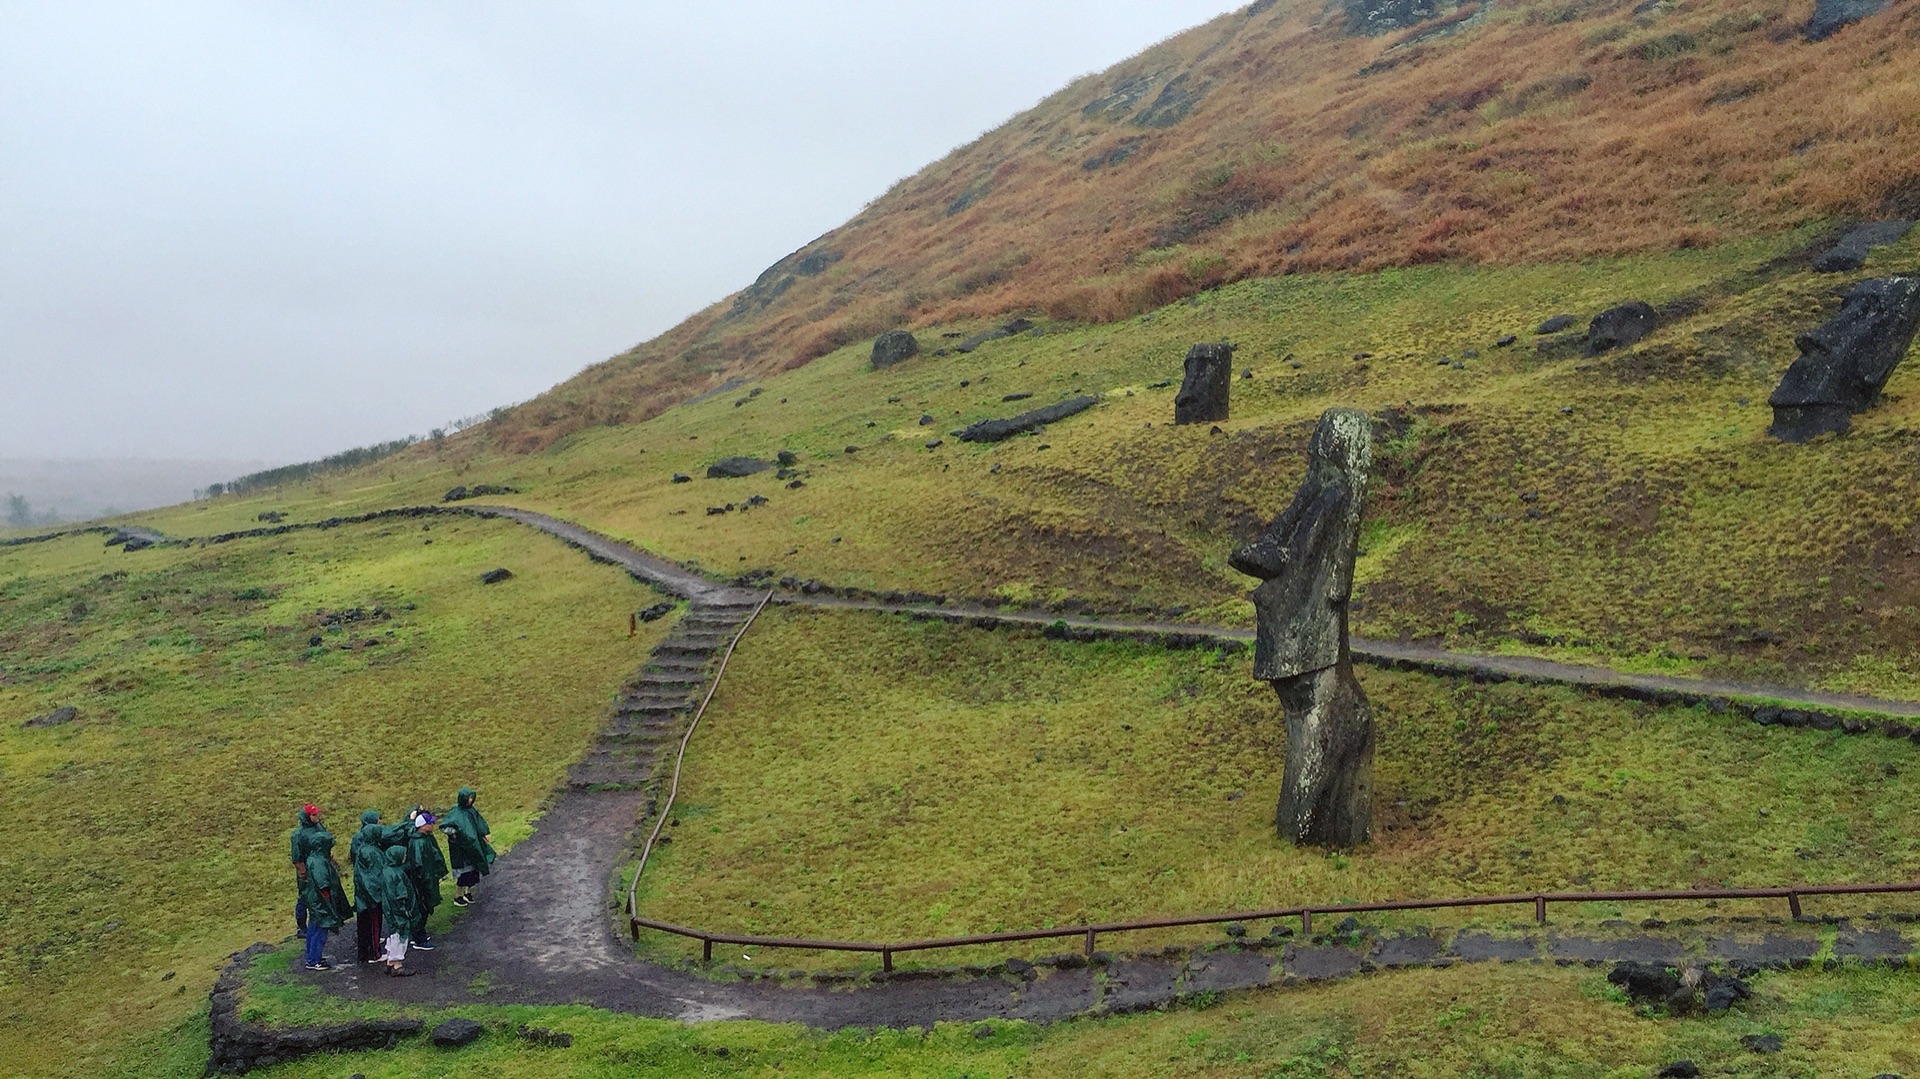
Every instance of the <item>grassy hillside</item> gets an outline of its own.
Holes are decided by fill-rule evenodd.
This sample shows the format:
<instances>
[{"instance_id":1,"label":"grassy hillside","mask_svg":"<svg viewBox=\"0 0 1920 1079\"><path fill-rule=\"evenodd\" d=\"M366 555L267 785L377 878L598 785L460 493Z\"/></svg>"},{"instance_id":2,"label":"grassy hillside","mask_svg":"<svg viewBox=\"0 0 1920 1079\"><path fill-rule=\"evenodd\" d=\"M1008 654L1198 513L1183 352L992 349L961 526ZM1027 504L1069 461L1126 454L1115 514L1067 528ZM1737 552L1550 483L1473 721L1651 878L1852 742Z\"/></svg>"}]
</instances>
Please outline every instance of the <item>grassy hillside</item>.
<instances>
[{"instance_id":1,"label":"grassy hillside","mask_svg":"<svg viewBox=\"0 0 1920 1079\"><path fill-rule=\"evenodd\" d=\"M1261 1L1170 39L1107 71L1080 80L896 185L854 218L771 267L751 285L671 330L519 407L493 431L501 447L527 451L589 426L640 420L732 375L765 377L897 325L925 329L1017 309L1081 321L1113 321L1229 281L1287 273L1455 262L1502 266L1707 246L1839 215L1920 215L1920 6L1907 0L1820 43L1801 40L1812 1L1478 0L1424 4L1437 18L1380 35L1355 31L1382 2Z\"/></svg>"},{"instance_id":2,"label":"grassy hillside","mask_svg":"<svg viewBox=\"0 0 1920 1079\"><path fill-rule=\"evenodd\" d=\"M1909 361L1848 436L1795 447L1768 438L1766 397L1796 353L1794 335L1828 316L1848 280L1916 265L1915 240L1884 248L1856 275L1815 274L1806 265L1825 232L1816 228L1698 250L1523 267L1427 267L1362 274L1304 274L1232 284L1121 323L1072 324L873 372L856 344L793 371L673 409L644 424L580 432L535 455L502 454L478 439L424 448L365 470L252 497L198 503L144 518L181 535L247 526L262 509L285 510L299 519L437 498L454 484L510 483L522 493L500 499L568 516L727 576L752 570L840 584L1166 614L1246 622L1246 580L1224 567L1225 553L1285 504L1302 466L1305 436L1322 408L1360 404L1380 419L1379 473L1369 503L1356 631L1675 670L1920 697L1920 583L1911 554L1920 538L1920 474L1912 465L1920 366ZM1190 342L1228 338L1238 343L1232 417L1218 428L1169 426L1182 356ZM1635 297L1667 311L1667 324L1635 348L1590 358L1563 337L1530 332L1553 313L1586 315ZM1084 391L1103 404L1044 433L983 447L956 442L951 429ZM709 481L703 469L725 454L771 455L796 451L799 488L773 475Z\"/></svg>"},{"instance_id":3,"label":"grassy hillside","mask_svg":"<svg viewBox=\"0 0 1920 1079\"><path fill-rule=\"evenodd\" d=\"M1908 742L1762 727L1698 710L1649 707L1515 685L1481 686L1371 670L1362 677L1379 721L1376 843L1345 856L1293 848L1272 838L1285 732L1271 689L1246 678L1245 659L1125 643L1077 644L879 616L797 610L765 616L741 647L690 751L671 845L656 856L642 889L643 913L668 921L747 934L892 941L1287 904L1532 891L1767 886L1793 881L1903 880L1920 873L1919 756ZM1596 906L1555 916L1562 922L1779 912L1778 905L1723 903L1701 908ZM768 950L728 960L738 967L846 966L857 958ZM1206 938L1208 929L1118 937L1105 946L1132 949ZM997 962L1008 949L907 956L909 963ZM698 942L650 935L648 945L667 958L698 957ZM1040 941L1032 954L1061 951L1062 941Z\"/></svg>"},{"instance_id":4,"label":"grassy hillside","mask_svg":"<svg viewBox=\"0 0 1920 1079\"><path fill-rule=\"evenodd\" d=\"M93 536L0 550L0 858L0 1075L93 1074L133 1037L206 1013L205 993L229 951L292 933L292 887L285 846L295 808L311 799L327 810L342 853L364 807L396 813L417 802L444 807L465 782L482 789L496 836L510 843L528 833L532 816L603 716L611 694L662 630L627 641L625 613L646 594L617 571L594 565L557 543L503 522L396 522L205 549L120 552ZM44 730L20 724L65 703L79 709L77 721ZM516 577L488 588L477 575L504 564ZM328 625L322 613L358 610L367 617Z\"/></svg>"}]
</instances>

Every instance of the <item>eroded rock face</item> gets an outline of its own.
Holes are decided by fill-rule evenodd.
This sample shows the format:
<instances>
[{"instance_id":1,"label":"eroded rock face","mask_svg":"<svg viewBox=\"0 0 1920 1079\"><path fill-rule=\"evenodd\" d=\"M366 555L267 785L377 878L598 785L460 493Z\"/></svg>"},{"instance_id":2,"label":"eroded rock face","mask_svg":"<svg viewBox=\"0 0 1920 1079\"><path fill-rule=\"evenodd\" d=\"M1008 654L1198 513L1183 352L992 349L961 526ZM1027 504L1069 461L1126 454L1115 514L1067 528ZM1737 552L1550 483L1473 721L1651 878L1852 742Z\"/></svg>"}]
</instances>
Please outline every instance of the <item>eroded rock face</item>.
<instances>
[{"instance_id":1,"label":"eroded rock face","mask_svg":"<svg viewBox=\"0 0 1920 1079\"><path fill-rule=\"evenodd\" d=\"M764 460L750 457L735 456L724 458L710 465L706 472L707 479L724 478L740 478L753 475L776 468L776 464Z\"/></svg>"},{"instance_id":2,"label":"eroded rock face","mask_svg":"<svg viewBox=\"0 0 1920 1079\"><path fill-rule=\"evenodd\" d=\"M1175 401L1175 424L1185 424L1220 421L1228 419L1233 345L1222 342L1195 344L1185 358L1185 372L1180 390Z\"/></svg>"},{"instance_id":3,"label":"eroded rock face","mask_svg":"<svg viewBox=\"0 0 1920 1079\"><path fill-rule=\"evenodd\" d=\"M1859 282L1848 292L1838 316L1796 338L1801 352L1769 399L1775 415L1769 434L1786 442L1804 442L1824 432L1842 433L1850 428L1850 416L1870 406L1911 346L1920 324L1920 277L1896 277Z\"/></svg>"},{"instance_id":4,"label":"eroded rock face","mask_svg":"<svg viewBox=\"0 0 1920 1079\"><path fill-rule=\"evenodd\" d=\"M1236 570L1263 580L1253 593L1257 623L1254 676L1270 682L1280 698L1287 725L1287 755L1275 825L1282 838L1300 844L1345 848L1365 841L1370 831L1374 734L1372 711L1353 673L1348 636L1348 611L1360 523L1371 464L1372 422L1364 411L1334 408L1323 414L1308 446L1308 473L1292 502L1258 538L1235 551L1228 561Z\"/></svg>"},{"instance_id":5,"label":"eroded rock face","mask_svg":"<svg viewBox=\"0 0 1920 1079\"><path fill-rule=\"evenodd\" d=\"M1845 26L1883 11L1887 6L1887 0L1816 0L1814 12L1804 30L1804 36L1807 41L1823 40Z\"/></svg>"},{"instance_id":6,"label":"eroded rock face","mask_svg":"<svg viewBox=\"0 0 1920 1079\"><path fill-rule=\"evenodd\" d=\"M1814 262L1813 267L1817 272L1847 272L1860 269L1873 248L1898 241L1911 230L1913 222L1901 220L1890 220L1864 224L1849 230L1833 248L1823 254Z\"/></svg>"},{"instance_id":7,"label":"eroded rock face","mask_svg":"<svg viewBox=\"0 0 1920 1079\"><path fill-rule=\"evenodd\" d=\"M903 330L892 330L881 334L874 341L871 358L871 366L875 369L889 367L917 355L919 351L918 340L910 333Z\"/></svg>"},{"instance_id":8,"label":"eroded rock face","mask_svg":"<svg viewBox=\"0 0 1920 1079\"><path fill-rule=\"evenodd\" d=\"M1590 354L1597 354L1637 343L1656 327L1659 318L1652 306L1639 300L1609 308L1593 318L1588 327L1587 348Z\"/></svg>"}]
</instances>

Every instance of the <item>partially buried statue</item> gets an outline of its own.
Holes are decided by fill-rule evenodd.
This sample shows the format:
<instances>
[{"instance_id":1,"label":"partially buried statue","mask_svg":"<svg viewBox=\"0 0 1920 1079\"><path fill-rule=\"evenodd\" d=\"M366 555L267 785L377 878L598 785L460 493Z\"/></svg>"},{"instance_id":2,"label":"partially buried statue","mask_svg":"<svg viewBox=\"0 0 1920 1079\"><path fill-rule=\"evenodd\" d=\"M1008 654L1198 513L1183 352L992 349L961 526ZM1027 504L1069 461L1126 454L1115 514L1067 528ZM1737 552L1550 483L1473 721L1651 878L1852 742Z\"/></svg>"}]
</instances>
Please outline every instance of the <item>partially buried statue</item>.
<instances>
[{"instance_id":1,"label":"partially buried statue","mask_svg":"<svg viewBox=\"0 0 1920 1079\"><path fill-rule=\"evenodd\" d=\"M1371 422L1365 411L1333 408L1322 414L1308 447L1308 472L1292 503L1257 539L1233 552L1229 560L1234 569L1264 581L1251 593L1258 613L1254 676L1271 682L1280 699L1287 724L1287 753L1276 824L1281 837L1300 844L1345 848L1365 841L1370 832L1374 730L1371 709L1354 675L1348 641L1348 612L1366 484L1371 465Z\"/></svg>"}]
</instances>

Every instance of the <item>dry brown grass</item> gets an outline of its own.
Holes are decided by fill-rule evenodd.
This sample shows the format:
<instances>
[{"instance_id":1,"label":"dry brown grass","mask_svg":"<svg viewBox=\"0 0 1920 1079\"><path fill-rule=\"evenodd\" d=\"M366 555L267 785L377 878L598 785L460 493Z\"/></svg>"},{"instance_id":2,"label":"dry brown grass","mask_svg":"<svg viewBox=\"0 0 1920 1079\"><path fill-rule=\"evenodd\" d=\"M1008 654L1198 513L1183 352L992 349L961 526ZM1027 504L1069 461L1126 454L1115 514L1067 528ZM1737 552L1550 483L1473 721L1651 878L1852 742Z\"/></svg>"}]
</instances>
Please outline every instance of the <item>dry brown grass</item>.
<instances>
[{"instance_id":1,"label":"dry brown grass","mask_svg":"<svg viewBox=\"0 0 1920 1079\"><path fill-rule=\"evenodd\" d=\"M1235 279L1312 270L1362 270L1439 261L1536 262L1702 245L1781 229L1815 218L1920 211L1920 0L1906 0L1820 44L1800 40L1812 0L1699 0L1635 16L1631 0L1536 0L1466 12L1385 39L1344 36L1337 10L1293 0L1252 15L1235 11L1160 44L1100 75L1086 77L908 179L806 250L844 256L739 316L721 302L659 337L594 367L491 426L499 445L531 451L584 426L638 421L730 376L786 370L893 325L924 327L1036 308L1072 320L1112 321ZM1177 77L1208 92L1181 122L1156 129L1131 122ZM1157 79L1118 120L1085 110L1129 78ZM1083 163L1129 148L1124 160L1090 169ZM1450 36L1424 37L1448 20L1459 24Z\"/></svg>"}]
</instances>

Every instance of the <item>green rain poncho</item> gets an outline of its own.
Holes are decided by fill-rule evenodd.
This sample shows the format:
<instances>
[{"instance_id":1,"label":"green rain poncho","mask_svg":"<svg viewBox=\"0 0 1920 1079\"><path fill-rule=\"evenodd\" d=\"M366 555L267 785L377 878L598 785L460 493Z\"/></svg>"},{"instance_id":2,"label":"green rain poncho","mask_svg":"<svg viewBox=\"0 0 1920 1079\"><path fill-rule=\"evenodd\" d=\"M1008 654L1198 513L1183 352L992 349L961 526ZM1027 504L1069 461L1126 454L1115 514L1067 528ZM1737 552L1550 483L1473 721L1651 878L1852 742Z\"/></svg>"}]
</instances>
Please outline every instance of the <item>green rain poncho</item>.
<instances>
[{"instance_id":1,"label":"green rain poncho","mask_svg":"<svg viewBox=\"0 0 1920 1079\"><path fill-rule=\"evenodd\" d=\"M456 804L440 821L440 830L447 835L449 861L456 870L471 868L483 875L487 874L496 854L485 838L490 832L488 824L473 805L477 793L471 788L462 787L457 795Z\"/></svg>"},{"instance_id":2,"label":"green rain poncho","mask_svg":"<svg viewBox=\"0 0 1920 1079\"><path fill-rule=\"evenodd\" d=\"M310 924L328 930L337 929L353 916L353 909L348 901L332 857L334 837L323 832L311 841L305 855L306 876L300 883L300 895L307 908Z\"/></svg>"},{"instance_id":3,"label":"green rain poncho","mask_svg":"<svg viewBox=\"0 0 1920 1079\"><path fill-rule=\"evenodd\" d=\"M448 876L449 870L436 837L432 834L409 826L407 842L407 867L421 904L420 924L414 926L415 936L419 934L427 917L437 908L442 898L440 882Z\"/></svg>"},{"instance_id":4,"label":"green rain poncho","mask_svg":"<svg viewBox=\"0 0 1920 1079\"><path fill-rule=\"evenodd\" d=\"M382 929L389 935L397 933L410 937L416 934L425 919L419 894L408 871L408 852L405 845L396 845L385 849L383 869L381 875L382 899Z\"/></svg>"},{"instance_id":5,"label":"green rain poncho","mask_svg":"<svg viewBox=\"0 0 1920 1079\"><path fill-rule=\"evenodd\" d=\"M369 810L362 813L362 826L352 839L350 845L354 884L354 908L365 912L375 906L384 907L384 851L403 842L405 825L384 826L379 823L379 811Z\"/></svg>"},{"instance_id":6,"label":"green rain poncho","mask_svg":"<svg viewBox=\"0 0 1920 1079\"><path fill-rule=\"evenodd\" d=\"M308 853L321 837L325 837L330 848L333 837L324 827L303 808L297 812L296 827L292 834L290 844L290 862L295 865L304 865Z\"/></svg>"}]
</instances>

